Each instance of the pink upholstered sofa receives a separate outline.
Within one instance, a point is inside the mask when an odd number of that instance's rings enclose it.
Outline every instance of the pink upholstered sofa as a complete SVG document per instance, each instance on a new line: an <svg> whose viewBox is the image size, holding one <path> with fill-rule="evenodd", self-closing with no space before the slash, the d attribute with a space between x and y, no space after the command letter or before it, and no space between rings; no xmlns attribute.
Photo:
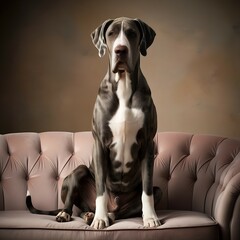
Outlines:
<svg viewBox="0 0 240 240"><path fill-rule="evenodd" d="M134 218L119 220L109 227L103 230L95 230L84 223L82 219L77 216L77 209L74 210L73 221L65 223L57 223L54 216L38 215L32 214L26 209L25 200L27 190L31 192L33 203L36 207L42 209L54 209L59 208L63 205L60 198L60 192L63 179L75 168L80 164L90 165L93 140L90 132L71 133L67 132L46 132L42 133L19 133L0 135L0 239L4 240L31 239L37 240L52 239L138 239L185 240L240 240L240 141L227 138L204 135L195 135L184 133L158 133L155 139L158 149L155 161L154 176L154 185L159 186L164 194L157 208L157 213L163 224L159 228L143 229L141 218Z"/></svg>

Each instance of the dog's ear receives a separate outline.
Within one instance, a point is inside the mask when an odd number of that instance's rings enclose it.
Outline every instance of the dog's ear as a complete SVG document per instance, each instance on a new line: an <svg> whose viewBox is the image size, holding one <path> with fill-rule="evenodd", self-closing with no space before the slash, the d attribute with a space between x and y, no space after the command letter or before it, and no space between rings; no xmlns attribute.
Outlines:
<svg viewBox="0 0 240 240"><path fill-rule="evenodd" d="M98 50L99 52L99 56L101 57L105 55L106 49L107 48L105 36L106 31L109 26L113 21L112 19L107 19L109 20L104 21L104 23L95 29L96 30L91 33L91 36L93 43Z"/></svg>
<svg viewBox="0 0 240 240"><path fill-rule="evenodd" d="M147 49L153 42L156 34L154 30L149 26L145 23L139 19L135 19L136 22L139 27L141 35L140 46L140 51L143 56L146 56L147 54Z"/></svg>

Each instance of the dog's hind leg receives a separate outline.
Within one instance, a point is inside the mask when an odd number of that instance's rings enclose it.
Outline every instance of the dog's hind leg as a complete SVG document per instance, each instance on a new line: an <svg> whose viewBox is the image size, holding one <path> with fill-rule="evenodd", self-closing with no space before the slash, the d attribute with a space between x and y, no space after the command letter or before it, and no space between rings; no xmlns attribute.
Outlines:
<svg viewBox="0 0 240 240"><path fill-rule="evenodd" d="M73 205L73 195L74 187L70 186L69 183L69 182L72 177L72 173L71 176L66 177L64 180L61 193L62 200L64 203L64 209L58 213L56 217L56 221L61 222L66 222L71 220L72 211Z"/></svg>
<svg viewBox="0 0 240 240"><path fill-rule="evenodd" d="M83 212L80 213L80 217L84 219L85 222L89 225L91 224L94 218L95 214L94 214L96 206L95 199L96 201L96 191L95 180L91 174L87 175L89 176L84 177L81 179L81 183L79 189L78 196L75 200L74 204Z"/></svg>
<svg viewBox="0 0 240 240"><path fill-rule="evenodd" d="M77 206L81 206L81 203L79 203L80 198L81 184L82 179L90 175L89 169L84 165L80 165L69 175L65 178L62 186L61 197L64 204L64 206L63 210L58 213L55 219L59 222L66 222L71 220L72 213L72 209L74 204Z"/></svg>

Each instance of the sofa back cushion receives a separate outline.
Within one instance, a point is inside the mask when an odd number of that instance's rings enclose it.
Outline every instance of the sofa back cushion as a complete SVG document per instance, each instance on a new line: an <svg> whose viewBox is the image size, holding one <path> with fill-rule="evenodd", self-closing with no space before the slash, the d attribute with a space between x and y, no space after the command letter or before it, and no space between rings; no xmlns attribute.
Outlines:
<svg viewBox="0 0 240 240"><path fill-rule="evenodd" d="M225 189L228 182L236 175L240 173L240 141L221 137L205 135L195 135L183 133L157 133L156 140L158 152L155 162L154 173L154 184L160 187L163 193L163 197L158 207L160 209L169 209L192 210L208 213L210 215L214 216L214 209L217 205L217 203Z"/></svg>
<svg viewBox="0 0 240 240"><path fill-rule="evenodd" d="M42 209L57 209L63 206L61 199L61 188L63 180L66 176L80 164L84 164L88 166L91 160L93 141L92 136L90 132L71 133L67 132L47 132L43 133L20 133L1 135L0 138L0 198L0 210L21 210L26 209L25 199L28 189L30 193L35 207Z"/></svg>
<svg viewBox="0 0 240 240"><path fill-rule="evenodd" d="M63 179L80 164L90 165L92 154L93 140L91 132L81 132L77 133L61 132L46 132L44 133L20 133L0 135L0 210L21 210L26 209L25 198L28 190L30 191L34 206L40 209L44 209L48 210L60 208L63 206L60 195ZM160 187L163 193L161 201L157 208L164 209L195 210L212 214L218 200L225 188L228 181L235 175L240 172L240 153L240 142L236 140L218 137L203 135L195 135L183 133L158 133L155 138L157 149L157 153L155 161L153 181L155 185Z"/></svg>

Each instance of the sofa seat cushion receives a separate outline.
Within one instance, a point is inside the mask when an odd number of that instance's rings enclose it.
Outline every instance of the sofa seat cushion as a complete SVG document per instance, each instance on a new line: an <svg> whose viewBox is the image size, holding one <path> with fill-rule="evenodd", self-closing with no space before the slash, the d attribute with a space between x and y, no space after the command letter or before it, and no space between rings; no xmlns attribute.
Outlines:
<svg viewBox="0 0 240 240"><path fill-rule="evenodd" d="M8 240L13 239L33 239L37 240L52 239L109 239L155 239L157 238L162 240L166 239L169 240L173 239L184 240L192 239L199 240L215 240L219 239L219 228L217 223L213 219L202 213L189 211L158 211L157 213L163 224L157 228L145 228L143 227L141 218L133 218L116 221L114 224L103 230L96 230L85 224L81 218L74 216L72 222L62 223L55 222L55 216L39 215L32 214L27 211L0 211L0 239Z"/></svg>

